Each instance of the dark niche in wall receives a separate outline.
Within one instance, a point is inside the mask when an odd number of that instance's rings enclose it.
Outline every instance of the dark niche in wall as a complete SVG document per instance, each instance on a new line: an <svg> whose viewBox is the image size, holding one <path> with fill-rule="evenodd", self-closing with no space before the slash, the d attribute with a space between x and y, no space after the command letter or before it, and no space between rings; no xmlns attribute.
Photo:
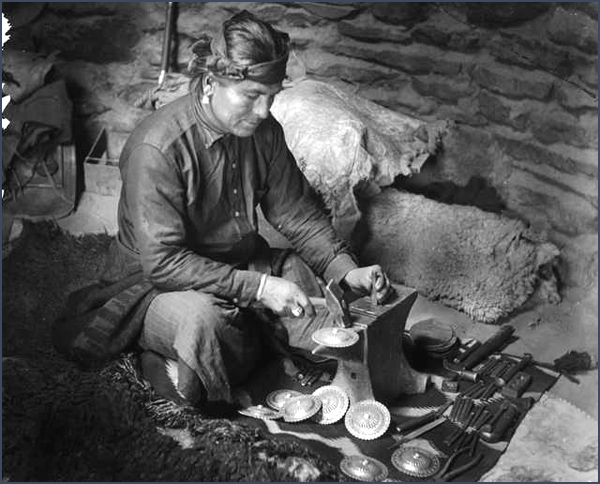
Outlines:
<svg viewBox="0 0 600 484"><path fill-rule="evenodd" d="M488 212L501 213L506 209L506 205L495 188L488 183L483 177L477 176L472 176L464 187L450 181L443 181L433 182L423 186L413 184L409 180L396 180L394 187L406 190L412 193L419 194L441 203L450 204L473 206Z"/></svg>

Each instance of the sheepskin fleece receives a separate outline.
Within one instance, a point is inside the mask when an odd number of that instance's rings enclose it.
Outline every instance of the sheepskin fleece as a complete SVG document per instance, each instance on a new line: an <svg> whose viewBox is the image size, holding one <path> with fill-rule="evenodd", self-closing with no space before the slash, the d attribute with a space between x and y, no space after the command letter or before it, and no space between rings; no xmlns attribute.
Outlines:
<svg viewBox="0 0 600 484"><path fill-rule="evenodd" d="M472 207L442 204L420 196L389 188L371 199L364 209L364 219L369 237L360 252L361 261L367 264L380 263L394 280L414 288L427 297L464 312L477 321L492 323L522 305L535 290L540 266L553 260L559 253L557 247L543 241L543 236L528 229L524 223Z"/></svg>
<svg viewBox="0 0 600 484"><path fill-rule="evenodd" d="M320 193L332 215L333 223L341 236L348 238L360 217L360 212L355 193L370 195L380 192L380 187L390 186L398 175L409 176L420 171L422 164L440 148L442 136L448 128L448 123L441 121L429 123L392 111L362 97L329 84L306 78L301 78L294 81L275 97L271 112L284 128L286 141L298 164L312 186Z"/></svg>

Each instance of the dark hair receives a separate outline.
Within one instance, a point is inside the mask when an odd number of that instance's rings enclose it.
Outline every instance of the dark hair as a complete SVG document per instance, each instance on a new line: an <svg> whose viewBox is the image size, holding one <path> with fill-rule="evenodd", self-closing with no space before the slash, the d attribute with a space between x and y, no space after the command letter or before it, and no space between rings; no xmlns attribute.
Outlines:
<svg viewBox="0 0 600 484"><path fill-rule="evenodd" d="M268 23L258 18L250 12L243 10L224 22L217 33L212 39L205 37L196 42L192 47L193 57L188 67L188 71L194 83L201 79L206 72L212 72L218 75L235 78L243 71L244 66L254 66L258 64L282 61L284 65L287 60L289 37L286 33L277 30Z"/></svg>
<svg viewBox="0 0 600 484"><path fill-rule="evenodd" d="M223 23L223 33L226 49L225 55L238 65L245 65L256 64L276 60L287 53L288 35L276 30L268 23L259 19L251 13L244 10Z"/></svg>

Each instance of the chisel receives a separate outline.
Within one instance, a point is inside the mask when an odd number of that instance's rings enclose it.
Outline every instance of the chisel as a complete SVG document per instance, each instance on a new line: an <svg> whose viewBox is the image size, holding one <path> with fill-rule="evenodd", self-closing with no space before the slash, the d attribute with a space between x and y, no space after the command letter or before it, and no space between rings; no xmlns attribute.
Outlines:
<svg viewBox="0 0 600 484"><path fill-rule="evenodd" d="M446 421L446 418L442 416L433 421L428 423L417 429L405 435L396 434L392 436L394 440L396 445L399 445L416 438L421 436L426 433L442 424Z"/></svg>

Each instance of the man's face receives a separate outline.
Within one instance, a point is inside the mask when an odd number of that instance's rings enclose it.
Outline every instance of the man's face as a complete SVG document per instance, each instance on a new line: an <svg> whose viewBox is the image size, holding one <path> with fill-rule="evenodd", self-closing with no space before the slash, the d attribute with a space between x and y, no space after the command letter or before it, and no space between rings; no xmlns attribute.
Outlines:
<svg viewBox="0 0 600 484"><path fill-rule="evenodd" d="M231 81L213 80L213 92L211 98L211 106L215 119L221 130L239 137L247 137L252 135L262 121L267 118L275 96L281 89L281 84L267 85L248 80L238 81Z"/></svg>

